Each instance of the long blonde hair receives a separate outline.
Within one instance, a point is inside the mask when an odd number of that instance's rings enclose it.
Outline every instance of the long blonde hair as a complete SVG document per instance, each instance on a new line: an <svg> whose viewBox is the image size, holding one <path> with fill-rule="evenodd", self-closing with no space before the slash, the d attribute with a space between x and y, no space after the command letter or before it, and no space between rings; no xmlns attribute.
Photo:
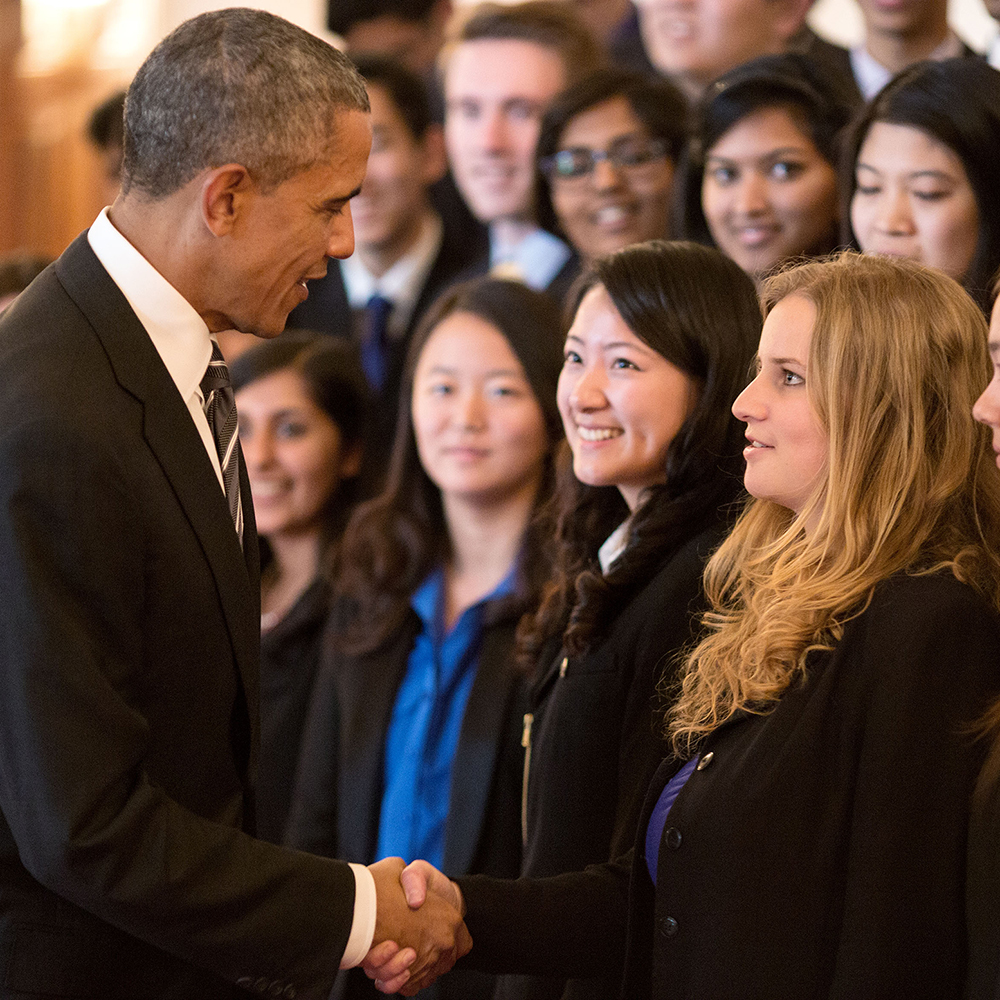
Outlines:
<svg viewBox="0 0 1000 1000"><path fill-rule="evenodd" d="M767 712L804 671L810 651L831 648L842 636L844 624L865 609L876 584L897 572L924 573L946 570L975 588L992 606L1000 606L1000 478L989 443L989 431L971 419L972 405L990 376L986 326L981 312L955 281L915 263L846 253L824 261L806 263L769 278L761 291L765 312L793 293L807 298L817 308L805 380L810 402L828 436L828 460L815 491L798 514L767 500L751 500L732 532L706 566L705 585L711 608L704 620L710 632L688 656L678 700L669 715L669 734L677 753L690 753L697 741L739 711Z"/></svg>

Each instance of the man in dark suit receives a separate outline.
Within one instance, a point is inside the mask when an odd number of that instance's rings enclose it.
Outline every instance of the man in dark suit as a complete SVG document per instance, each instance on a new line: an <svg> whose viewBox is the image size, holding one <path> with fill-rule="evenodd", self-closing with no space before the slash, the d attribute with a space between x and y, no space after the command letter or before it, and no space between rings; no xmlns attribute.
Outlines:
<svg viewBox="0 0 1000 1000"><path fill-rule="evenodd" d="M579 261L566 243L539 225L535 203L538 178L535 156L542 116L555 95L599 67L602 52L572 5L552 0L527 0L510 4L480 3L453 19L440 61L445 99L445 137L450 163L458 188L475 217L488 228L489 252L470 264L463 278L485 274L521 280L536 290L547 292L559 305L579 270Z"/></svg>
<svg viewBox="0 0 1000 1000"><path fill-rule="evenodd" d="M925 0L895 4L886 4L869 0L858 0L864 24L864 40L849 50L841 50L841 68L849 69L865 101L869 101L897 74L908 66L926 59L939 60L956 57L971 57L977 54L949 27L947 14L948 0Z"/></svg>
<svg viewBox="0 0 1000 1000"><path fill-rule="evenodd" d="M253 839L253 788L258 749L259 580L252 503L227 412L226 378L213 359L213 332L232 327L269 338L281 332L289 309L306 297L305 280L323 274L328 256L346 257L354 247L349 202L361 185L370 142L367 95L349 63L325 43L271 14L234 8L187 21L158 46L137 73L127 101L123 190L117 200L0 319L0 669L0 997L214 998L262 995L323 1000L340 965L358 964L374 941L415 945L418 965L441 966L467 945L458 915L448 907L412 914L398 886L399 861L367 869L293 852Z"/></svg>
<svg viewBox="0 0 1000 1000"><path fill-rule="evenodd" d="M366 375L379 401L366 459L377 470L383 468L392 442L405 358L412 334L429 305L477 253L467 234L452 231L432 205L431 188L447 171L442 128L432 120L426 89L419 78L400 64L377 56L363 56L355 60L370 97L373 145L364 182L352 208L356 240L355 254L346 261L331 261L325 277L309 283L309 298L292 312L288 324L353 339L359 344ZM485 252L485 232L480 235L479 252Z"/></svg>

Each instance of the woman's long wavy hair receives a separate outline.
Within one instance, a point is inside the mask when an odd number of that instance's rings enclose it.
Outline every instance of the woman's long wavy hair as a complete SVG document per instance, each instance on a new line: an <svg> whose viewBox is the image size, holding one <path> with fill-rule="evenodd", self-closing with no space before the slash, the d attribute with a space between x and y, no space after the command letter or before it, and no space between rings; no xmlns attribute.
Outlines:
<svg viewBox="0 0 1000 1000"><path fill-rule="evenodd" d="M626 549L604 576L597 562L598 546L630 512L616 487L589 487L574 477L568 447L561 446L556 493L550 514L555 526L551 555L554 570L537 613L522 620L518 648L522 664L534 666L549 639L560 634L567 654L575 656L585 651L635 592L681 546L722 517L741 492L743 429L731 414L731 405L745 382L761 328L761 312L752 280L733 262L718 251L690 243L656 240L626 248L594 262L577 287L577 305L590 288L603 286L631 332L698 383L698 401L667 450L664 485L654 487L633 517Z"/></svg>
<svg viewBox="0 0 1000 1000"><path fill-rule="evenodd" d="M805 296L817 308L805 377L810 402L828 437L828 456L821 482L798 515L770 500L754 499L705 569L705 587L712 606L704 621L710 630L686 662L680 695L669 716L669 732L676 752L691 753L698 740L741 710L765 714L806 670L809 652L832 648L841 637L845 623L865 610L877 583L896 573L950 572L976 589L991 605L1000 607L1000 475L994 462L987 429L972 420L972 405L990 376L986 327L979 308L954 280L915 263L847 252L827 261L806 263L768 279L762 292L766 312L789 295Z"/></svg>
<svg viewBox="0 0 1000 1000"><path fill-rule="evenodd" d="M419 325L408 352L387 481L383 493L358 507L347 526L339 553L334 597L352 608L351 622L336 638L338 647L356 655L376 649L399 629L407 614L411 595L434 568L447 562L450 554L450 538L440 491L424 470L418 454L411 412L414 374L423 348L439 324L454 313L470 313L489 323L503 335L520 363L542 412L549 444L535 512L553 490L553 452L563 433L555 400L560 367L561 321L558 308L548 297L514 281L484 278L453 286L434 302ZM509 603L526 608L533 605L548 573L543 540L549 529L545 522L532 518L524 543L515 592Z"/></svg>

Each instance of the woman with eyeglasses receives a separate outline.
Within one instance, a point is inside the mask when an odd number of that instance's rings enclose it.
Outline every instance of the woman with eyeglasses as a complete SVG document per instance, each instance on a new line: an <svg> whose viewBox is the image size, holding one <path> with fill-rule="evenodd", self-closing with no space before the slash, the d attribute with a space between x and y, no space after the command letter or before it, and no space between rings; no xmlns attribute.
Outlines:
<svg viewBox="0 0 1000 1000"><path fill-rule="evenodd" d="M541 224L569 241L585 264L631 244L668 236L675 162L683 146L686 110L684 99L672 84L613 69L601 69L565 91L554 100L543 118L537 152L540 174L538 214Z"/></svg>

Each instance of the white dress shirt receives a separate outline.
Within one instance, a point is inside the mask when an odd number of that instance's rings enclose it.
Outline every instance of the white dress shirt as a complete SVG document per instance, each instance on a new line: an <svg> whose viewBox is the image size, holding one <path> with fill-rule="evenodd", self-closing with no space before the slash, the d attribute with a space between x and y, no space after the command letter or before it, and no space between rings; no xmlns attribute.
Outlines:
<svg viewBox="0 0 1000 1000"><path fill-rule="evenodd" d="M1000 32L998 32L991 41L986 53L986 57L989 65L1000 70Z"/></svg>
<svg viewBox="0 0 1000 1000"><path fill-rule="evenodd" d="M571 257L572 252L565 242L540 227L535 229L516 244L502 245L496 238L494 227L490 226L489 236L490 248L490 274L495 277L516 279L537 291L544 291Z"/></svg>
<svg viewBox="0 0 1000 1000"><path fill-rule="evenodd" d="M413 247L380 277L376 278L365 266L357 253L340 262L340 267L349 304L354 309L363 309L373 294L378 294L393 304L388 322L387 335L394 340L404 336L429 274L437 258L443 242L443 225L439 216L432 212L424 217L418 238Z"/></svg>
<svg viewBox="0 0 1000 1000"><path fill-rule="evenodd" d="M870 101L895 75L875 59L863 43L850 49L850 60L854 77L865 100ZM953 31L949 31L947 38L925 58L931 60L940 60L962 56L963 46L961 40Z"/></svg>
<svg viewBox="0 0 1000 1000"><path fill-rule="evenodd" d="M199 386L212 356L212 337L203 319L175 288L166 280L112 224L104 208L88 232L88 241L98 259L125 297L152 341L189 411L212 463L223 492L224 487L216 443L203 408L204 397ZM352 864L356 891L353 923L340 968L349 968L360 964L369 950L374 936L377 903L374 879L365 866Z"/></svg>

